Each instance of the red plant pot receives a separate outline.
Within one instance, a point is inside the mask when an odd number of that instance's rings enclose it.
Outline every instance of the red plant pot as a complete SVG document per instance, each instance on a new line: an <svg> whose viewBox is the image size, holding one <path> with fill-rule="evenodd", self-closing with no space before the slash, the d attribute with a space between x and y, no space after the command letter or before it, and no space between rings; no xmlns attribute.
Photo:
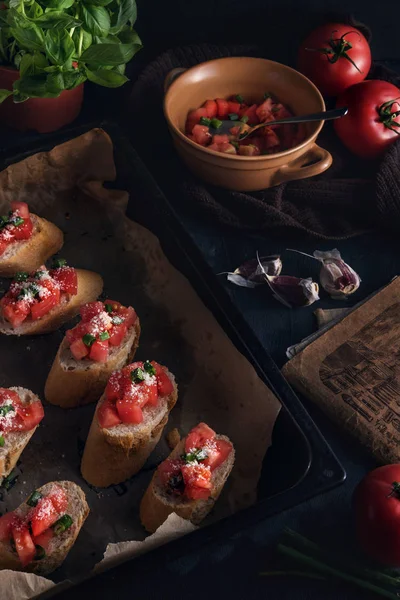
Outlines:
<svg viewBox="0 0 400 600"><path fill-rule="evenodd" d="M83 99L84 87L82 83L81 85L71 90L66 90L61 93L59 97L53 98L31 98L22 103L14 103L12 97L7 98L0 106L0 122L21 131L35 130L41 133L47 133L55 131L72 122L79 114L81 110ZM0 89L5 89L12 90L13 83L19 78L19 72L9 67L0 66Z"/></svg>

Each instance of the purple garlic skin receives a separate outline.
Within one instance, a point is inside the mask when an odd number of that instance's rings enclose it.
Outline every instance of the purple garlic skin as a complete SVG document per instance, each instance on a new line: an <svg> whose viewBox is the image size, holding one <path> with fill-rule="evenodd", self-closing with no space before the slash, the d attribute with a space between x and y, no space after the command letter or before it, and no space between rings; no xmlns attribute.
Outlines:
<svg viewBox="0 0 400 600"><path fill-rule="evenodd" d="M230 282L243 287L253 288L266 283L266 279L265 274L275 276L280 274L282 269L282 262L279 255L273 255L247 261L240 266L232 273L227 273L227 278Z"/></svg>
<svg viewBox="0 0 400 600"><path fill-rule="evenodd" d="M348 296L355 292L360 286L361 280L358 274L346 263L342 259L340 253L336 248L331 251L324 252L316 250L313 256L322 262L322 267L320 273L320 282L322 287L330 294L332 298L346 300Z"/></svg>
<svg viewBox="0 0 400 600"><path fill-rule="evenodd" d="M319 287L317 283L313 282L311 278L304 279L291 276L267 276L268 282L275 298L289 308L302 307L309 306L319 299Z"/></svg>

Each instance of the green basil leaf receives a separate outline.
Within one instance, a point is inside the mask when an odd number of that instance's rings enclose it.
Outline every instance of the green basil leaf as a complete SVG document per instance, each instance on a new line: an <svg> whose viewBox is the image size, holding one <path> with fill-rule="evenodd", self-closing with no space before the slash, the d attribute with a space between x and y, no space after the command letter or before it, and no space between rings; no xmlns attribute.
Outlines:
<svg viewBox="0 0 400 600"><path fill-rule="evenodd" d="M114 1L112 0L85 0L85 4L89 4L99 6L105 6Z"/></svg>
<svg viewBox="0 0 400 600"><path fill-rule="evenodd" d="M13 102L17 104L18 103L22 103L28 100L29 98L29 96L20 93L16 90L14 88L13 97Z"/></svg>
<svg viewBox="0 0 400 600"><path fill-rule="evenodd" d="M8 3L9 9L14 8L18 8L23 4L23 0L9 0L9 5Z"/></svg>
<svg viewBox="0 0 400 600"><path fill-rule="evenodd" d="M78 86L86 81L87 77L82 73L78 69L73 71L63 71L64 83L65 89L72 89Z"/></svg>
<svg viewBox="0 0 400 600"><path fill-rule="evenodd" d="M81 22L70 15L66 13L59 11L52 11L43 14L39 17L34 20L35 23L44 29L52 28L57 29L67 29L81 25Z"/></svg>
<svg viewBox="0 0 400 600"><path fill-rule="evenodd" d="M104 67L105 66L117 66L123 63L128 63L140 48L140 47L134 44L122 44L118 45L114 44L99 44L90 46L81 56L82 61L94 66Z"/></svg>
<svg viewBox="0 0 400 600"><path fill-rule="evenodd" d="M36 52L32 54L27 53L22 56L19 67L20 73L21 76L28 75L33 75L37 74L41 72L48 66L48 62L45 56L40 53Z"/></svg>
<svg viewBox="0 0 400 600"><path fill-rule="evenodd" d="M42 4L45 4L47 8L59 10L64 10L69 8L74 5L75 0L42 0Z"/></svg>
<svg viewBox="0 0 400 600"><path fill-rule="evenodd" d="M117 36L110 34L106 37L102 37L96 36L94 38L94 42L97 44L105 44L107 43L120 44L121 42Z"/></svg>
<svg viewBox="0 0 400 600"><path fill-rule="evenodd" d="M10 36L14 37L20 47L24 49L33 50L42 50L44 38L43 33L39 27L38 27L23 15L19 13L15 8L12 8L7 11L7 21L10 27Z"/></svg>
<svg viewBox="0 0 400 600"><path fill-rule="evenodd" d="M107 11L104 7L92 5L82 5L81 10L82 19L85 29L94 36L99 36L104 37L108 35L110 28L110 17Z"/></svg>
<svg viewBox="0 0 400 600"><path fill-rule="evenodd" d="M53 64L62 65L75 54L75 46L73 41L66 31L55 29L50 29L46 32L44 45L47 56Z"/></svg>
<svg viewBox="0 0 400 600"><path fill-rule="evenodd" d="M26 16L27 16L31 19L35 19L39 17L43 14L43 10L39 3L35 1L34 1L30 6L25 9Z"/></svg>
<svg viewBox="0 0 400 600"><path fill-rule="evenodd" d="M113 70L121 74L124 74L126 69L126 65L125 64L121 64L113 68Z"/></svg>
<svg viewBox="0 0 400 600"><path fill-rule="evenodd" d="M93 36L82 28L74 30L72 38L74 42L76 50L77 56L91 46L93 41ZM102 38L97 38L100 39Z"/></svg>
<svg viewBox="0 0 400 600"><path fill-rule="evenodd" d="M118 37L121 42L125 44L129 44L128 43L137 45L141 47L142 47L142 42L139 36L135 30L128 26L126 26L119 32Z"/></svg>
<svg viewBox="0 0 400 600"><path fill-rule="evenodd" d="M59 72L47 74L46 87L47 92L53 93L58 95L65 89L63 73Z"/></svg>
<svg viewBox="0 0 400 600"><path fill-rule="evenodd" d="M111 22L111 33L119 33L124 26L129 23L132 27L136 21L137 15L137 8L135 0L120 0L118 11L112 15Z"/></svg>
<svg viewBox="0 0 400 600"><path fill-rule="evenodd" d="M15 91L22 95L35 98L36 97L55 97L59 95L59 94L52 92L47 91L47 74L39 74L34 76L26 76L22 77L15 82L14 81L13 87Z"/></svg>
<svg viewBox="0 0 400 600"><path fill-rule="evenodd" d="M114 88L122 86L128 79L126 76L111 70L103 69L92 71L86 68L86 72L88 80L100 85L110 88Z"/></svg>
<svg viewBox="0 0 400 600"><path fill-rule="evenodd" d="M1 103L5 100L10 96L14 93L13 92L8 90L2 89L0 89L0 103Z"/></svg>

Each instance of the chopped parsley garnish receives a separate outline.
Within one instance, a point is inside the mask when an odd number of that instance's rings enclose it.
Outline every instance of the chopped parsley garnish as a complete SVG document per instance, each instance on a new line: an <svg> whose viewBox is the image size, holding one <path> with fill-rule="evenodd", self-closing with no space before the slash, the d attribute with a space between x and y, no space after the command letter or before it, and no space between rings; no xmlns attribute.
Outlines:
<svg viewBox="0 0 400 600"><path fill-rule="evenodd" d="M38 503L41 498L43 497L41 493L35 490L28 499L27 502L27 504L32 507L38 506L37 505Z"/></svg>
<svg viewBox="0 0 400 600"><path fill-rule="evenodd" d="M239 119L239 116L235 113L229 113L228 116L230 120L235 121Z"/></svg>
<svg viewBox="0 0 400 600"><path fill-rule="evenodd" d="M247 124L247 123L249 119L250 118L246 115L243 115L240 120L243 123Z"/></svg>
<svg viewBox="0 0 400 600"><path fill-rule="evenodd" d="M243 96L242 96L239 94L235 96L236 101L241 104L243 104L244 100Z"/></svg>
<svg viewBox="0 0 400 600"><path fill-rule="evenodd" d="M141 368L137 368L132 371L131 372L131 379L133 383L139 383L145 380L145 375L142 369Z"/></svg>
<svg viewBox="0 0 400 600"><path fill-rule="evenodd" d="M200 125L209 126L210 126L211 122L211 119L206 117L201 117L200 120Z"/></svg>
<svg viewBox="0 0 400 600"><path fill-rule="evenodd" d="M35 560L42 560L46 557L46 553L44 548L43 547L39 545L35 545L36 553L34 559Z"/></svg>
<svg viewBox="0 0 400 600"><path fill-rule="evenodd" d="M60 258L53 260L53 267L54 269L63 267L67 265L67 263L66 259Z"/></svg>
<svg viewBox="0 0 400 600"><path fill-rule="evenodd" d="M200 462L206 459L208 456L207 452L203 449L195 449L190 452L183 455L183 459L187 464L193 462Z"/></svg>
<svg viewBox="0 0 400 600"><path fill-rule="evenodd" d="M15 281L19 282L23 282L27 280L29 276L30 275L26 272L17 272L15 276Z"/></svg>
<svg viewBox="0 0 400 600"><path fill-rule="evenodd" d="M21 300L28 297L32 295L34 297L38 295L40 290L38 286L34 283L32 283L26 288L22 288L19 293L17 299Z"/></svg>
<svg viewBox="0 0 400 600"><path fill-rule="evenodd" d="M73 519L67 514L65 514L52 526L55 534L58 535L62 533L71 527L73 523Z"/></svg>
<svg viewBox="0 0 400 600"><path fill-rule="evenodd" d="M263 94L265 95L263 96L264 100L268 100L266 99L271 98L271 94L267 92Z"/></svg>
<svg viewBox="0 0 400 600"><path fill-rule="evenodd" d="M22 217L18 216L14 219L10 220L10 223L15 226L19 226L23 224L24 223L24 219Z"/></svg>
<svg viewBox="0 0 400 600"><path fill-rule="evenodd" d="M108 340L110 337L110 333L109 335L108 331L104 331L99 334L99 339L102 341Z"/></svg>
<svg viewBox="0 0 400 600"><path fill-rule="evenodd" d="M272 113L276 113L279 112L280 108L275 106L273 107L272 107L271 111Z"/></svg>
<svg viewBox="0 0 400 600"><path fill-rule="evenodd" d="M4 405L0 407L0 416L4 416L11 412L15 410L13 405L9 404L11 405Z"/></svg>
<svg viewBox="0 0 400 600"><path fill-rule="evenodd" d="M108 313L112 313L113 311L113 306L111 304L107 303L105 305L105 311Z"/></svg>
<svg viewBox="0 0 400 600"><path fill-rule="evenodd" d="M46 271L42 271L40 270L35 272L34 277L35 279L39 280L45 275Z"/></svg>
<svg viewBox="0 0 400 600"><path fill-rule="evenodd" d="M5 443L5 439L4 439L3 435L0 435L0 447L4 447Z"/></svg>
<svg viewBox="0 0 400 600"><path fill-rule="evenodd" d="M15 484L18 478L18 473L14 469L7 477L3 479L2 486L6 491L9 491Z"/></svg>
<svg viewBox="0 0 400 600"><path fill-rule="evenodd" d="M144 369L149 375L154 376L156 375L156 370L150 361L146 360L143 365Z"/></svg>
<svg viewBox="0 0 400 600"><path fill-rule="evenodd" d="M96 337L90 334L85 334L82 339L84 344L89 347L91 347L96 340Z"/></svg>
<svg viewBox="0 0 400 600"><path fill-rule="evenodd" d="M222 124L222 121L218 119L214 118L215 119L212 119L210 124L212 128L217 129L221 128Z"/></svg>
<svg viewBox="0 0 400 600"><path fill-rule="evenodd" d="M115 325L121 325L124 321L124 319L118 316L114 316L113 318L112 316L112 324Z"/></svg>

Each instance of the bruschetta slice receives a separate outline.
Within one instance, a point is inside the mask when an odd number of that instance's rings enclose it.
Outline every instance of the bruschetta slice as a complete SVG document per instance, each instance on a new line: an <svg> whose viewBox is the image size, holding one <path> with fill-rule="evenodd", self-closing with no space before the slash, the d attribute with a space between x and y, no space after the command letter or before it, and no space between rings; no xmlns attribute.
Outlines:
<svg viewBox="0 0 400 600"><path fill-rule="evenodd" d="M13 277L16 273L24 271L31 272L37 269L62 248L64 240L63 232L52 223L30 212L27 204L23 202L12 202L9 213L0 217L0 277Z"/></svg>
<svg viewBox="0 0 400 600"><path fill-rule="evenodd" d="M0 517L0 570L5 569L31 572L42 575L48 575L61 565L74 544L79 532L89 513L89 509L84 493L78 485L69 481L58 481L49 483L32 492L28 499L15 510Z"/></svg>
<svg viewBox="0 0 400 600"><path fill-rule="evenodd" d="M0 301L0 333L8 335L34 335L48 333L56 330L63 324L78 314L81 305L94 300L101 294L103 287L103 279L97 274L90 271L68 267L64 259L57 259L49 271L44 265L32 273L22 272L17 274L11 284L9 289Z"/></svg>
<svg viewBox="0 0 400 600"><path fill-rule="evenodd" d="M83 305L80 310L81 320L74 328L67 331L66 335L59 348L45 386L45 397L48 402L67 408L75 407L99 400L113 371L120 369L133 359L139 342L140 332L140 322L133 307L125 307L119 303L111 300L97 301Z"/></svg>
<svg viewBox="0 0 400 600"><path fill-rule="evenodd" d="M174 377L167 368L155 362L144 361L131 364L113 373L108 382L106 389L97 406L85 446L81 467L82 475L88 483L97 487L106 487L123 482L135 474L141 469L158 442L168 420L169 414L177 400L178 392Z"/></svg>
<svg viewBox="0 0 400 600"><path fill-rule="evenodd" d="M19 387L12 387L10 388L0 388L0 485L4 477L8 476L20 458L21 454L33 435L44 416L43 406L38 397L29 390Z"/></svg>
<svg viewBox="0 0 400 600"><path fill-rule="evenodd" d="M200 423L176 446L168 458L157 469L141 502L140 509L141 522L147 531L154 533L172 512L197 525L204 519L213 507L218 498L233 467L235 456L233 445L226 436L218 435L204 423Z"/></svg>

